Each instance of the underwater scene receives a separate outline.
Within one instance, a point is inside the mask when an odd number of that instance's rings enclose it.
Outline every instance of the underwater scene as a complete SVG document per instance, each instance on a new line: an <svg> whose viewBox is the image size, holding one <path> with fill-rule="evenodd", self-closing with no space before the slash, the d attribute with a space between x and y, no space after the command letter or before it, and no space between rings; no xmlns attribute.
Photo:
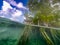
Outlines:
<svg viewBox="0 0 60 45"><path fill-rule="evenodd" d="M60 0L0 0L0 45L60 45Z"/></svg>

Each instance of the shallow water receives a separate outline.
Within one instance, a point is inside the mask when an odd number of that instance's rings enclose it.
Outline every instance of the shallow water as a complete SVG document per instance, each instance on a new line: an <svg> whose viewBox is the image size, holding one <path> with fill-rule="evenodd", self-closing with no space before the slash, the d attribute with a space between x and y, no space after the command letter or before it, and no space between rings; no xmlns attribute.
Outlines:
<svg viewBox="0 0 60 45"><path fill-rule="evenodd" d="M12 22L12 21L4 21L4 20L1 20L1 22L0 22L0 45L59 45L60 44L60 28L44 27L44 26L37 26L35 25L33 26L33 25L25 25L26 24L16 23L16 22ZM8 24L7 22L9 22ZM3 21L4 21L4 22ZM3 22L3 23L2 23Z"/></svg>
<svg viewBox="0 0 60 45"><path fill-rule="evenodd" d="M32 28L29 28L29 25L24 31L24 27L15 27L17 28L11 27L0 27L0 45L59 45L60 43L60 30L57 29L57 30L49 28L44 28L40 27L32 26Z"/></svg>

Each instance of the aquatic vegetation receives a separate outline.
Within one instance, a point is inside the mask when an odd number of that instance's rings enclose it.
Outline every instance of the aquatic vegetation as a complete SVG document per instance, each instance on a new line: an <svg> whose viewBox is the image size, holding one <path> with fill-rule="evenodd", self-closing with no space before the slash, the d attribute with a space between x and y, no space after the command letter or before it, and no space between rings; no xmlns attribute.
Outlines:
<svg viewBox="0 0 60 45"><path fill-rule="evenodd" d="M38 0L29 0L28 6L31 12L34 13L34 17L31 17L29 20L31 19L31 22L30 22L29 23L27 22L28 26L27 25L23 34L22 37L20 38L18 45L59 45L60 44L60 20L59 19L60 19L60 13L59 12L60 12L60 10L59 10L59 5L55 5L55 0L52 1L52 0L40 0L40 2L38 2ZM54 27L55 29L53 29ZM53 3L50 3L53 2ZM33 26L33 25L35 25ZM58 9L57 8L58 8ZM32 23L31 22L32 22ZM45 27L44 27L45 26ZM57 29L56 29L57 28Z"/></svg>

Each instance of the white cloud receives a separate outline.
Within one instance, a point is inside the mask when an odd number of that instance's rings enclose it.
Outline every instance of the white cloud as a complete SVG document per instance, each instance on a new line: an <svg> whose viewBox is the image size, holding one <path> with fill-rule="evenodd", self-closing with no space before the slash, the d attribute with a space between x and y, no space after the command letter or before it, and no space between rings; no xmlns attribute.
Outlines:
<svg viewBox="0 0 60 45"><path fill-rule="evenodd" d="M22 2L18 3L15 2L17 1L11 0L9 2L6 0L4 1L6 1L10 4L17 7L18 8L22 8L27 9L23 4Z"/></svg>
<svg viewBox="0 0 60 45"><path fill-rule="evenodd" d="M18 4L14 1L10 1L9 3L12 5L16 6Z"/></svg>
<svg viewBox="0 0 60 45"><path fill-rule="evenodd" d="M19 3L18 2L17 7L22 8L24 7L23 4L24 3Z"/></svg>
<svg viewBox="0 0 60 45"><path fill-rule="evenodd" d="M22 15L22 11L16 10L17 11L13 13L12 16L13 17L18 17Z"/></svg>
<svg viewBox="0 0 60 45"><path fill-rule="evenodd" d="M11 10L12 8L8 2L4 1L3 2L2 10L5 11L7 11L9 7Z"/></svg>
<svg viewBox="0 0 60 45"><path fill-rule="evenodd" d="M1 16L0 17L7 18L11 19L11 20L19 22L23 22L24 20L25 19L26 19L23 14L23 11L19 10L17 10L17 9L10 6L10 4L11 4L19 8L25 9L29 9L22 5L24 4L22 3L21 2L17 4L13 1L12 4L10 1L10 3L6 1L3 1L3 4L2 9L3 15ZM16 10L10 15L13 17L9 17L8 13L10 12L8 11L9 9ZM15 3L15 4L14 5L14 3ZM8 15L8 16L7 17L7 15Z"/></svg>
<svg viewBox="0 0 60 45"><path fill-rule="evenodd" d="M24 6L23 7L23 2L22 4L21 2L17 4L16 7L20 8L29 9L27 8Z"/></svg>

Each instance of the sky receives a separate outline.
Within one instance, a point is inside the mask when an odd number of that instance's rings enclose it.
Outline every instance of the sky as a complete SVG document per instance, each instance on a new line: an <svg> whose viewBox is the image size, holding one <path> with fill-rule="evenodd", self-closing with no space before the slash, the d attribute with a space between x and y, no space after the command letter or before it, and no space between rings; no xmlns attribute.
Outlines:
<svg viewBox="0 0 60 45"><path fill-rule="evenodd" d="M23 14L24 10L28 10L27 6L26 8L28 0L0 0L0 10L4 12L0 12L0 17L6 18L10 19L14 21L21 22L21 23L25 20L23 19L27 19L24 17L24 12ZM11 13L11 14L12 15L8 15L10 14ZM9 10L10 12L10 13L9 14ZM13 12L14 13L12 13L11 12ZM23 10L23 11L22 12L22 10ZM2 16L2 14L3 14L3 15Z"/></svg>
<svg viewBox="0 0 60 45"><path fill-rule="evenodd" d="M22 2L24 6L26 6L28 1L29 0L13 0L17 2L15 3L19 3ZM1 6L3 5L3 0L0 0L0 8L1 10ZM9 0L5 0L7 1Z"/></svg>
<svg viewBox="0 0 60 45"><path fill-rule="evenodd" d="M24 5L25 7L27 4L28 0L15 0L17 3L22 2Z"/></svg>

